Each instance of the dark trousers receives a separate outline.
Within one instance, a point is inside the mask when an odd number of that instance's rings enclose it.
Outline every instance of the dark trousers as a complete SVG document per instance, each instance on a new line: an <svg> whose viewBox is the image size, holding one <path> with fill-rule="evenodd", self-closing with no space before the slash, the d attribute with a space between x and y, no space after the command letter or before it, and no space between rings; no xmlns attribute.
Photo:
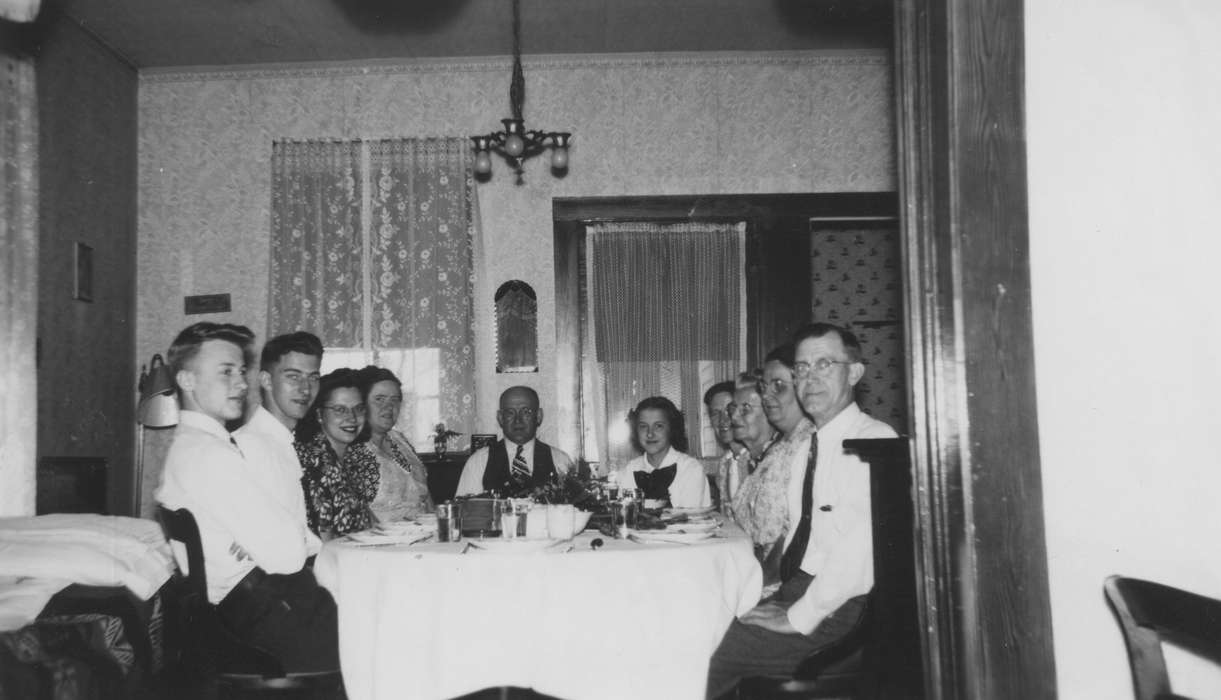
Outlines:
<svg viewBox="0 0 1221 700"><path fill-rule="evenodd" d="M260 647L280 660L286 672L330 671L339 669L336 604L330 594L316 582L312 570L306 568L288 575L267 574L257 567L235 587L218 606L221 619L233 633L247 643Z"/></svg>
<svg viewBox="0 0 1221 700"><path fill-rule="evenodd" d="M784 634L734 620L711 658L706 695L711 699L725 696L735 689L742 678L758 676L790 677L800 662L814 652L843 638L858 624L865 607L866 595L850 599L825 618L810 635ZM783 584L778 592L767 602L774 602L786 607L801 597L814 577L800 571Z"/></svg>

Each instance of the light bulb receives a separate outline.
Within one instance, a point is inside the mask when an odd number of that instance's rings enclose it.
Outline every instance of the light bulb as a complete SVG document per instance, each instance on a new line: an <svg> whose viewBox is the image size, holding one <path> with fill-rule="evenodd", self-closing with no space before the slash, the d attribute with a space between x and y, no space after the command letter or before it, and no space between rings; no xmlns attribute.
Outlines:
<svg viewBox="0 0 1221 700"><path fill-rule="evenodd" d="M474 168L475 172L481 175L485 175L490 173L492 169L492 164L488 152L484 151L477 152L477 155L474 164Z"/></svg>
<svg viewBox="0 0 1221 700"><path fill-rule="evenodd" d="M523 153L525 145L523 140L518 134L510 134L506 137L503 148L506 154L513 157L518 157Z"/></svg>
<svg viewBox="0 0 1221 700"><path fill-rule="evenodd" d="M551 163L552 169L561 170L568 168L568 150L565 148L555 148L552 153Z"/></svg>

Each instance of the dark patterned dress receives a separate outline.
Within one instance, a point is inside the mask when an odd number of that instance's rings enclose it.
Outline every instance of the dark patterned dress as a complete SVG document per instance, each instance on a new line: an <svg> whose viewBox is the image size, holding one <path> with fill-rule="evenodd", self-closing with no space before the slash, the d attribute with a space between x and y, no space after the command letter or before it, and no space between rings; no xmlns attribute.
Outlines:
<svg viewBox="0 0 1221 700"><path fill-rule="evenodd" d="M333 536L340 536L368 528L371 524L369 508L377 492L379 479L379 467L376 458L367 443L357 443L349 446L341 460L323 434L319 433L306 443L295 443L303 472L302 481L309 527L320 536L328 532Z"/></svg>

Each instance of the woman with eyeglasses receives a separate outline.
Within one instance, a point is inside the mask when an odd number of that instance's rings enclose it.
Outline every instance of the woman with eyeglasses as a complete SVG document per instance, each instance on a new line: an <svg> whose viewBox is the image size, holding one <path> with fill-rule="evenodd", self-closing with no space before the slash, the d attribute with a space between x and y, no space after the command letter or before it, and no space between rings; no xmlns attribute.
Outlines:
<svg viewBox="0 0 1221 700"><path fill-rule="evenodd" d="M434 511L434 506L428 490L426 469L406 436L394 427L399 419L403 398L401 383L394 373L387 369L371 365L359 371L361 387L365 397L366 417L370 435L368 443L376 458L380 470L376 494L370 505L371 516L377 523L399 520Z"/></svg>
<svg viewBox="0 0 1221 700"><path fill-rule="evenodd" d="M785 535L791 525L787 498L789 482L793 475L804 476L804 469L794 470L793 466L798 460L797 450L814 431L814 425L804 414L798 401L794 385L795 347L791 342L773 349L766 357L758 390L762 410L767 421L776 432L773 444L769 447L756 468L743 482L733 500L733 515L755 544L755 552L763 568L765 596L774 591L780 583L780 563Z"/></svg>
<svg viewBox="0 0 1221 700"><path fill-rule="evenodd" d="M297 427L296 446L303 473L302 480L309 526L324 540L368 528L371 523L368 507L377 493L379 477L377 459L367 443L366 409L358 372L344 367L321 377L319 392L311 409Z"/></svg>
<svg viewBox="0 0 1221 700"><path fill-rule="evenodd" d="M730 424L731 438L744 448L734 460L726 463L718 473L717 478L723 501L722 511L733 517L733 500L740 490L745 479L755 471L763 456L776 438L777 432L769 423L762 407L762 400L759 389L763 374L761 368L738 375L735 379L733 397L726 409Z"/></svg>

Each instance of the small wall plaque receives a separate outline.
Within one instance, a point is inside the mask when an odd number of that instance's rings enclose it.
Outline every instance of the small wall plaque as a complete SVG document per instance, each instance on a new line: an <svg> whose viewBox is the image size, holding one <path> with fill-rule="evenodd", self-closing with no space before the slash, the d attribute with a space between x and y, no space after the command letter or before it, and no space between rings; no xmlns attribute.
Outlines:
<svg viewBox="0 0 1221 700"><path fill-rule="evenodd" d="M196 314L229 312L231 309L230 296L227 292L223 294L197 295L184 297L184 314Z"/></svg>

